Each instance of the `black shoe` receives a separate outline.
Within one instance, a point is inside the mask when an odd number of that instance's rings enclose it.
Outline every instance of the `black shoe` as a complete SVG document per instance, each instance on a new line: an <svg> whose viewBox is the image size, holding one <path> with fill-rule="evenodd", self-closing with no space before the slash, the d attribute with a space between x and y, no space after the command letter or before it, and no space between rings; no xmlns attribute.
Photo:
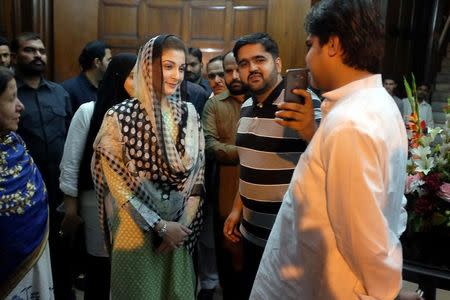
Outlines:
<svg viewBox="0 0 450 300"><path fill-rule="evenodd" d="M213 297L215 292L215 288L211 289L201 289L197 296L197 300L213 300Z"/></svg>

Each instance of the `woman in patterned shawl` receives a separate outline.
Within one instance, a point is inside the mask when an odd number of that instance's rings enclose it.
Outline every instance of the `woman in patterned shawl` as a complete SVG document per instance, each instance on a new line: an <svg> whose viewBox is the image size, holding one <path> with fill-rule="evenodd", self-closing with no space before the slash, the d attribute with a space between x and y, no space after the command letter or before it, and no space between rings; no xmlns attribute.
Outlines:
<svg viewBox="0 0 450 300"><path fill-rule="evenodd" d="M135 84L135 93L137 98L124 101L110 109L106 114L101 128L94 143L94 154L92 166L93 177L98 198L101 226L110 234L111 262L111 294L113 299L195 299L195 276L191 254L197 238L201 220L204 162L204 140L199 117L193 105L180 99L180 84L184 76L186 48L179 38L169 35L162 35L149 40L142 48L138 56Z"/></svg>
<svg viewBox="0 0 450 300"><path fill-rule="evenodd" d="M20 114L24 107L17 97L17 88L13 73L4 67L0 67L0 267L0 299L54 299L48 242L48 219L47 196L44 184L40 174L28 152L23 141L15 132L18 126Z"/></svg>

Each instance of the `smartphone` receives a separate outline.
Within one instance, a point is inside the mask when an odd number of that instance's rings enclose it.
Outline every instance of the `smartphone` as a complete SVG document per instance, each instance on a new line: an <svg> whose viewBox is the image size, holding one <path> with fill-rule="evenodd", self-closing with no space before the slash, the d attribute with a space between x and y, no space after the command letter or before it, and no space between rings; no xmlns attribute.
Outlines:
<svg viewBox="0 0 450 300"><path fill-rule="evenodd" d="M308 69L304 68L299 68L297 69L288 69L286 73L285 87L284 102L293 102L301 104L304 104L305 98L292 93L292 89L302 89L306 90L308 85Z"/></svg>

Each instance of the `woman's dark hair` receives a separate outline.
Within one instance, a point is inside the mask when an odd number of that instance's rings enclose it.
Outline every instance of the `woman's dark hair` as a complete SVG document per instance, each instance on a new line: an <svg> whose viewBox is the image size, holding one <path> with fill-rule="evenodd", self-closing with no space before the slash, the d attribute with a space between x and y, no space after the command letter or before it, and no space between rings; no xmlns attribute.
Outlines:
<svg viewBox="0 0 450 300"><path fill-rule="evenodd" d="M277 44L271 37L268 33L263 33L254 33L243 36L237 40L233 48L233 53L237 61L239 61L238 54L239 49L244 46L250 44L260 44L264 47L265 51L270 53L274 59L279 57L279 49Z"/></svg>
<svg viewBox="0 0 450 300"><path fill-rule="evenodd" d="M14 75L12 71L6 67L0 66L0 95L4 93L7 88L9 82L13 79L14 79Z"/></svg>
<svg viewBox="0 0 450 300"><path fill-rule="evenodd" d="M152 77L153 87L156 95L158 95L158 98L161 98L163 90L163 80L162 65L161 61L162 55L163 50L167 49L171 49L183 51L186 56L187 49L182 40L176 36L172 35L159 35L154 42L152 57Z"/></svg>
<svg viewBox="0 0 450 300"><path fill-rule="evenodd" d="M314 36L318 37L319 41L322 46L328 42L331 36L336 36L339 38L343 52L343 63L358 70L364 70L373 73L378 73L380 69L381 63L384 53L384 25L381 20L378 6L374 4L372 0L322 0L312 7L305 20L305 28L306 32Z"/></svg>
<svg viewBox="0 0 450 300"><path fill-rule="evenodd" d="M82 71L85 71L91 69L93 65L94 60L97 58L101 61L105 55L105 50L110 48L107 44L100 40L95 40L86 44L81 53L79 57L79 63L82 69Z"/></svg>
<svg viewBox="0 0 450 300"><path fill-rule="evenodd" d="M108 66L104 76L100 84L97 94L97 98L91 120L84 151L80 167L79 178L79 190L93 189L93 184L90 169L90 165L93 153L93 143L103 121L103 118L108 109L130 97L124 87L124 83L129 75L135 64L137 58L135 54L124 54L126 53L113 56L111 61Z"/></svg>

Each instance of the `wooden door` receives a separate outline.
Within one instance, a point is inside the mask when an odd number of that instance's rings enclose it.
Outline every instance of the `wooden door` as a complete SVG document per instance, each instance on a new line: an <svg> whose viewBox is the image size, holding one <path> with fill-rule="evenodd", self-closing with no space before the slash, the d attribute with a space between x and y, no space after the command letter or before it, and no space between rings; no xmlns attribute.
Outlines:
<svg viewBox="0 0 450 300"><path fill-rule="evenodd" d="M101 39L107 42L113 49L113 53L124 52L135 52L150 37L163 33L168 33L180 36L188 46L197 47L202 50L204 63L214 56L221 54L231 49L236 39L247 33L262 31L268 32L279 44L284 68L304 65L305 47L304 43L306 36L303 29L304 18L310 7L311 0L119 0L59 0L54 3L55 80L62 80L75 75L79 72L77 60L83 46L90 40Z"/></svg>

